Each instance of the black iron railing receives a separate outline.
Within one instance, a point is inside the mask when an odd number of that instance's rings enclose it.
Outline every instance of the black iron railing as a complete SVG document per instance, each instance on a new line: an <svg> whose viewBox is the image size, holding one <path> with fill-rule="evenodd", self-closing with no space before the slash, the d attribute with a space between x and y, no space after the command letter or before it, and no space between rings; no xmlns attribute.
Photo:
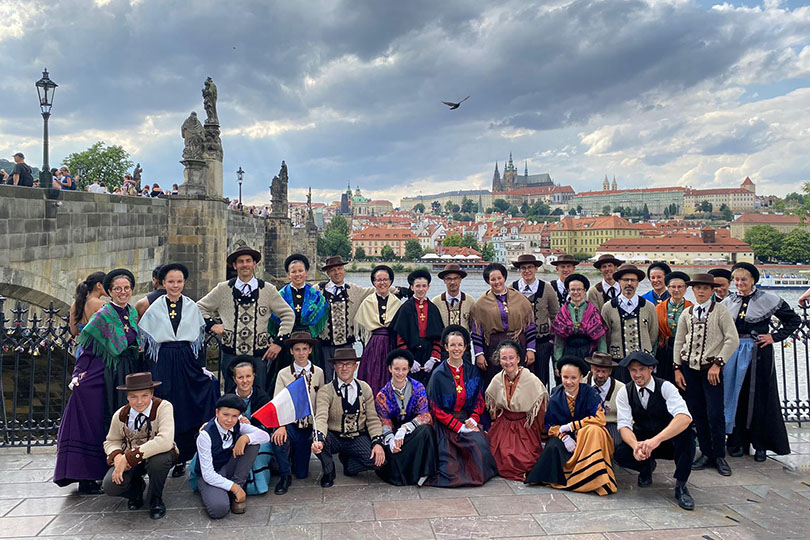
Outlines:
<svg viewBox="0 0 810 540"><path fill-rule="evenodd" d="M51 306L40 313L29 316L29 309L19 302L10 311L12 318L6 318L3 310L6 299L0 296L0 405L0 447L17 446L26 447L54 445L63 412L70 392L67 387L75 364L75 341L68 328L67 317ZM799 423L810 422L810 321L807 307L800 307L796 309L802 318L802 323L793 336L775 346L775 366L785 421ZM210 333L206 339L204 351L208 366L222 380L220 338ZM778 322L773 322L774 331L778 326Z"/></svg>

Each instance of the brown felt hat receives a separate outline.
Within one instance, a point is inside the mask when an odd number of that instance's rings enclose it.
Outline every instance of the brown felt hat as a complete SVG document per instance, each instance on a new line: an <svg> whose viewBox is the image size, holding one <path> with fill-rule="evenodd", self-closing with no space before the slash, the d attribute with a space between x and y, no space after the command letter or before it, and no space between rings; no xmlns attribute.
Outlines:
<svg viewBox="0 0 810 540"><path fill-rule="evenodd" d="M593 266L597 269L601 269L601 266L606 263L612 263L618 267L622 265L625 261L617 258L610 254L601 254L595 263L594 261Z"/></svg>
<svg viewBox="0 0 810 540"><path fill-rule="evenodd" d="M550 263L551 265L556 266L560 264L572 264L575 266L579 264L579 262L572 255L568 254L561 254L555 260Z"/></svg>
<svg viewBox="0 0 810 540"><path fill-rule="evenodd" d="M714 287L718 287L721 285L715 281L713 275L708 273L699 273L697 274L693 274L692 278L687 282L687 286L702 285L708 285Z"/></svg>
<svg viewBox="0 0 810 540"><path fill-rule="evenodd" d="M636 265L630 264L623 264L613 273L613 279L617 281L625 274L632 273L636 275L639 281L642 281L646 276L645 272L639 269Z"/></svg>
<svg viewBox="0 0 810 540"><path fill-rule="evenodd" d="M258 251L247 246L241 246L230 254L229 254L226 261L229 266L233 265L237 258L242 255L249 255L253 258L256 263L260 262L261 258L261 253Z"/></svg>
<svg viewBox="0 0 810 540"><path fill-rule="evenodd" d="M116 386L117 390L126 391L137 391L141 390L152 389L162 384L160 381L153 381L151 372L141 372L127 375L125 381L125 385L121 386Z"/></svg>
<svg viewBox="0 0 810 540"><path fill-rule="evenodd" d="M306 331L301 332L295 332L291 333L290 337L284 340L284 345L291 348L291 347L298 343L306 343L314 347L318 343L317 339L312 338L310 332Z"/></svg>
<svg viewBox="0 0 810 540"><path fill-rule="evenodd" d="M593 353L590 357L585 357L585 361L589 364L594 366L603 367L617 367L618 365L612 358L610 354L599 352L598 351Z"/></svg>
<svg viewBox="0 0 810 540"><path fill-rule="evenodd" d="M451 263L445 265L444 269L438 273L438 278L442 279L449 274L458 274L462 279L467 277L467 272L460 268L459 264Z"/></svg>
<svg viewBox="0 0 810 540"><path fill-rule="evenodd" d="M357 355L353 347L348 347L335 350L334 356L332 357L331 362L333 363L341 361L360 361L360 359Z"/></svg>
<svg viewBox="0 0 810 540"><path fill-rule="evenodd" d="M326 271L332 267L341 266L349 264L343 260L341 256L333 256L327 258L324 264L321 268L322 271Z"/></svg>
<svg viewBox="0 0 810 540"><path fill-rule="evenodd" d="M535 267L539 267L543 265L543 262L536 259L535 255L531 254L521 254L516 261L512 261L512 265L516 268L520 268L521 265L526 264L533 264Z"/></svg>

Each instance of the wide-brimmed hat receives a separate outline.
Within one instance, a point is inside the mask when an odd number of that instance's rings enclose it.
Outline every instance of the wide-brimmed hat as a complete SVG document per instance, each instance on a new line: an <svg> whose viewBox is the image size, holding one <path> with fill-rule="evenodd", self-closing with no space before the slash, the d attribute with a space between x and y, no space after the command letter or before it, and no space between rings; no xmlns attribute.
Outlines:
<svg viewBox="0 0 810 540"><path fill-rule="evenodd" d="M324 264L321 268L322 271L326 271L331 268L338 266L343 266L349 263L343 260L341 256L332 256L327 258Z"/></svg>
<svg viewBox="0 0 810 540"><path fill-rule="evenodd" d="M672 271L670 266L666 262L660 261L655 261L648 266L646 274L649 279L651 271L655 269L661 269L665 275L670 273Z"/></svg>
<svg viewBox="0 0 810 540"><path fill-rule="evenodd" d="M160 282L163 282L166 276L170 271L175 270L179 270L183 274L184 280L188 279L189 273L188 268L184 265L180 263L170 263L160 267L158 271L158 275L157 277Z"/></svg>
<svg viewBox="0 0 810 540"><path fill-rule="evenodd" d="M110 271L105 276L103 282L103 287L105 291L109 294L113 281L117 278L122 276L127 278L129 280L131 288L135 288L135 280L134 276L130 270L122 268L118 268Z"/></svg>
<svg viewBox="0 0 810 540"><path fill-rule="evenodd" d="M712 287L718 287L721 285L716 282L713 275L709 273L699 273L697 274L693 274L692 278L687 282L687 286L702 285L708 285Z"/></svg>
<svg viewBox="0 0 810 540"><path fill-rule="evenodd" d="M616 367L619 365L611 358L613 357L609 354L596 351L589 357L585 357L584 361L593 366L602 367Z"/></svg>
<svg viewBox="0 0 810 540"><path fill-rule="evenodd" d="M612 263L618 267L625 263L625 261L617 258L610 254L602 254L592 265L597 269L601 269L601 266L606 263Z"/></svg>
<svg viewBox="0 0 810 540"><path fill-rule="evenodd" d="M632 273L636 275L639 281L643 280L646 276L644 272L635 265L627 263L620 265L613 275L614 280L619 280L624 274Z"/></svg>
<svg viewBox="0 0 810 540"><path fill-rule="evenodd" d="M619 367L628 367L631 362L636 361L645 366L653 367L658 365L657 359L652 355L644 351L633 351L623 358L619 363Z"/></svg>
<svg viewBox="0 0 810 540"><path fill-rule="evenodd" d="M451 263L445 265L444 269L438 273L438 278L443 279L449 274L458 274L462 279L468 276L467 272L460 268L459 264Z"/></svg>
<svg viewBox="0 0 810 540"><path fill-rule="evenodd" d="M572 255L568 254L560 254L556 259L549 264L556 266L560 264L572 264L575 266L580 263Z"/></svg>
<svg viewBox="0 0 810 540"><path fill-rule="evenodd" d="M536 259L535 255L531 254L521 254L516 261L512 261L512 265L516 268L520 268L524 264L532 264L536 267L539 267L543 265L543 262Z"/></svg>
<svg viewBox="0 0 810 540"><path fill-rule="evenodd" d="M335 350L333 357L331 358L331 362L334 363L340 361L359 361L362 359L357 356L356 352L353 347L347 347Z"/></svg>
<svg viewBox="0 0 810 540"><path fill-rule="evenodd" d="M759 281L760 277L760 274L758 270L753 264L745 262L739 262L734 264L731 271L733 273L735 269L741 268L747 270L751 274L753 278L755 283Z"/></svg>
<svg viewBox="0 0 810 540"><path fill-rule="evenodd" d="M253 258L256 263L260 262L261 258L261 253L258 251L247 246L241 246L227 256L226 262L230 266L234 263L239 256L244 255L249 255Z"/></svg>
<svg viewBox="0 0 810 540"><path fill-rule="evenodd" d="M312 346L318 343L317 339L312 338L311 334L307 330L302 332L295 332L291 333L290 337L284 340L284 345L291 348L298 343L306 343Z"/></svg>
<svg viewBox="0 0 810 540"><path fill-rule="evenodd" d="M117 390L126 391L137 391L141 390L152 389L162 384L161 381L153 381L151 372L141 372L137 373L127 374L124 385L115 387Z"/></svg>

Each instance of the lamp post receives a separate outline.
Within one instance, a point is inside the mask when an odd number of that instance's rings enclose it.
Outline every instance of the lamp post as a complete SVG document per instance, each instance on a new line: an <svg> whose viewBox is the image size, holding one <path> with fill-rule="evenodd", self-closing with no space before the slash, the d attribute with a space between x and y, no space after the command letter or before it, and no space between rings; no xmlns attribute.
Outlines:
<svg viewBox="0 0 810 540"><path fill-rule="evenodd" d="M48 122L50 115L53 102L53 96L58 85L51 80L49 78L47 69L44 69L42 78L34 84L37 89L41 111L44 123L43 140L43 163L42 170L40 174L40 188L50 189L52 180L49 164L49 157Z"/></svg>
<svg viewBox="0 0 810 540"><path fill-rule="evenodd" d="M243 176L245 172L245 171L242 170L241 165L237 171L236 170L238 180L239 190L239 203L241 209L242 201L242 190Z"/></svg>

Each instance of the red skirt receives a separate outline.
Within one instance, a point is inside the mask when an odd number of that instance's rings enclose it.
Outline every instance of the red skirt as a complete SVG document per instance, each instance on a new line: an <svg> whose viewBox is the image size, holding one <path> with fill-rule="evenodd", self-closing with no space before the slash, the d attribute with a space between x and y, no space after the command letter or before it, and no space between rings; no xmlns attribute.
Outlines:
<svg viewBox="0 0 810 540"><path fill-rule="evenodd" d="M525 474L533 468L541 453L541 449L539 427L542 422L542 418L536 417L531 427L526 427L526 413L504 411L493 423L489 432L491 452L495 459L499 475L506 479L524 482Z"/></svg>

